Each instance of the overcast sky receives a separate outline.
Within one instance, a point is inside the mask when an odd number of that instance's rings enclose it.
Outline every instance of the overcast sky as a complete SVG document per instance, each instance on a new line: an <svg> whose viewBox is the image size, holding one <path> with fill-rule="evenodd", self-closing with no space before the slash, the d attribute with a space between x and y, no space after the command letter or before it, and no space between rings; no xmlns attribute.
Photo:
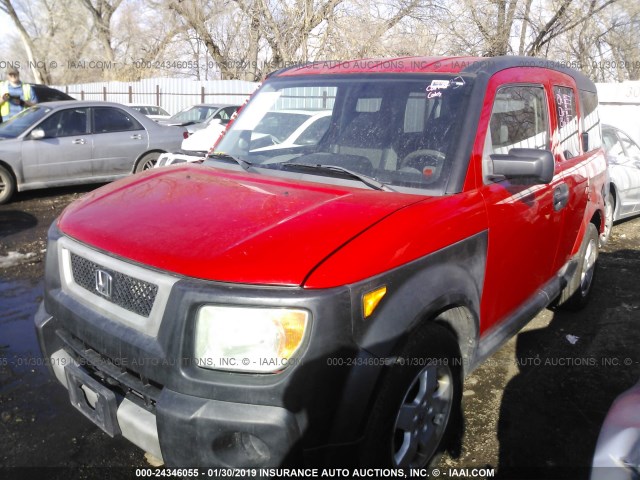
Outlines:
<svg viewBox="0 0 640 480"><path fill-rule="evenodd" d="M0 32L2 32L2 35L0 35L0 45L3 45L8 34L12 36L17 32L13 23L8 15L0 11ZM0 55L0 59L7 60L4 55Z"/></svg>

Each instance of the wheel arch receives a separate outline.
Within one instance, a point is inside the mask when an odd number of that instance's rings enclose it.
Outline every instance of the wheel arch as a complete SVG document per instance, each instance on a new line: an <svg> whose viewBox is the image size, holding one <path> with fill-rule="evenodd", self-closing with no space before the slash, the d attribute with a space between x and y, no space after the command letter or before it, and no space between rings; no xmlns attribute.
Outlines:
<svg viewBox="0 0 640 480"><path fill-rule="evenodd" d="M4 167L12 176L14 181L16 182L16 190L18 190L19 180L21 181L22 179L18 177L14 168L11 164L8 163L1 159L0 160L0 166Z"/></svg>
<svg viewBox="0 0 640 480"><path fill-rule="evenodd" d="M153 149L147 150L138 156L135 161L132 168L132 173L135 173L135 171L138 165L143 158L147 155L152 153L156 153L160 154L167 153L165 150L156 148L157 149Z"/></svg>
<svg viewBox="0 0 640 480"><path fill-rule="evenodd" d="M8 185L4 185L0 194L0 204L8 203L19 189L19 180L14 170L11 165L1 160L0 161L0 167L7 172L9 178L7 179Z"/></svg>
<svg viewBox="0 0 640 480"><path fill-rule="evenodd" d="M393 365L402 349L413 333L430 325L449 332L458 345L462 361L462 372L463 376L471 370L478 347L480 327L480 305L486 261L488 232L484 231L386 274L351 287L351 296L353 327L353 337L358 349L356 354L358 362L351 369L345 381L331 435L332 439L348 439L355 441L362 432L387 368ZM363 294L376 288L382 284L387 286L387 293L370 318L363 318L361 303ZM424 357L429 358L429 351L424 351Z"/></svg>
<svg viewBox="0 0 640 480"><path fill-rule="evenodd" d="M451 332L458 342L465 369L472 363L479 340L480 324L480 306L485 264L485 253L471 254L466 258L460 256L455 263L448 264L444 261L418 272L400 285L390 285L387 302L380 306L370 324L361 329L355 328L356 342L367 351L380 358L396 355L411 334L431 322Z"/></svg>

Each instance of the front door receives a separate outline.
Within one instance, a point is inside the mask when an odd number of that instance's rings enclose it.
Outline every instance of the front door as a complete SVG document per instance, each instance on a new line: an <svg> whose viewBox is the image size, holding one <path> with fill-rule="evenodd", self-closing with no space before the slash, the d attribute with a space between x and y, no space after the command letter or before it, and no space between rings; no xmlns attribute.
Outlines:
<svg viewBox="0 0 640 480"><path fill-rule="evenodd" d="M500 82L501 77L510 75L508 70L495 76L490 83L488 91L488 102L492 100L491 115L485 137L483 153L483 175L481 191L486 203L489 232L487 263L481 310L481 330L484 331L514 313L551 278L553 265L563 226L563 213L568 197L558 201L559 196L570 194L557 170L552 183L539 185L521 184L494 177L491 171L490 154L508 154L512 148L530 148L550 150L550 101L546 76L543 72L527 74L527 83L509 83Z"/></svg>
<svg viewBox="0 0 640 480"><path fill-rule="evenodd" d="M92 138L89 132L88 108L69 108L62 110L57 110L38 124L34 129L42 129L45 135L42 139L31 139L28 135L24 140L22 146L22 154L25 183L59 184L64 183L72 183L76 180L92 176L93 172L92 163Z"/></svg>

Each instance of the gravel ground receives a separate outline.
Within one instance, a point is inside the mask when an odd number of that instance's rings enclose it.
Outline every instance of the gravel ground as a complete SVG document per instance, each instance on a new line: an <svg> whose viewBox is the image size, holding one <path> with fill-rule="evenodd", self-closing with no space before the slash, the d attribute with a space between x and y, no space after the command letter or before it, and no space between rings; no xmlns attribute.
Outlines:
<svg viewBox="0 0 640 480"><path fill-rule="evenodd" d="M466 379L464 393L465 429L458 454L445 456L440 470L443 478L451 477L453 468L494 468L494 478L567 478L586 479L601 423L613 399L640 379L640 296L638 292L640 265L640 217L615 226L609 243L601 253L592 300L586 309L576 314L545 310ZM42 295L42 280L47 228L66 205L94 187L88 186L18 194L14 202L0 207L0 467L74 467L72 478L86 478L90 467L147 467L143 453L123 439L111 439L71 407L65 390L50 378L40 359L32 319ZM47 471L46 478L70 478L68 469ZM132 471L109 470L109 475L127 477ZM9 470L14 476L23 470Z"/></svg>

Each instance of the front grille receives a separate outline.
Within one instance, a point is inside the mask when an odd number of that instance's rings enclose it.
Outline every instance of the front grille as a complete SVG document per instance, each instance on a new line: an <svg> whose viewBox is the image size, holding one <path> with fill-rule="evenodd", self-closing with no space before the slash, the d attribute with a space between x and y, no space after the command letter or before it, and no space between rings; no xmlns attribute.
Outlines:
<svg viewBox="0 0 640 480"><path fill-rule="evenodd" d="M144 317L149 317L158 291L158 286L103 267L78 255L71 253L71 264L74 282L91 293L98 295L123 308ZM97 288L96 273L99 270L111 276L111 289L110 296L101 295Z"/></svg>

